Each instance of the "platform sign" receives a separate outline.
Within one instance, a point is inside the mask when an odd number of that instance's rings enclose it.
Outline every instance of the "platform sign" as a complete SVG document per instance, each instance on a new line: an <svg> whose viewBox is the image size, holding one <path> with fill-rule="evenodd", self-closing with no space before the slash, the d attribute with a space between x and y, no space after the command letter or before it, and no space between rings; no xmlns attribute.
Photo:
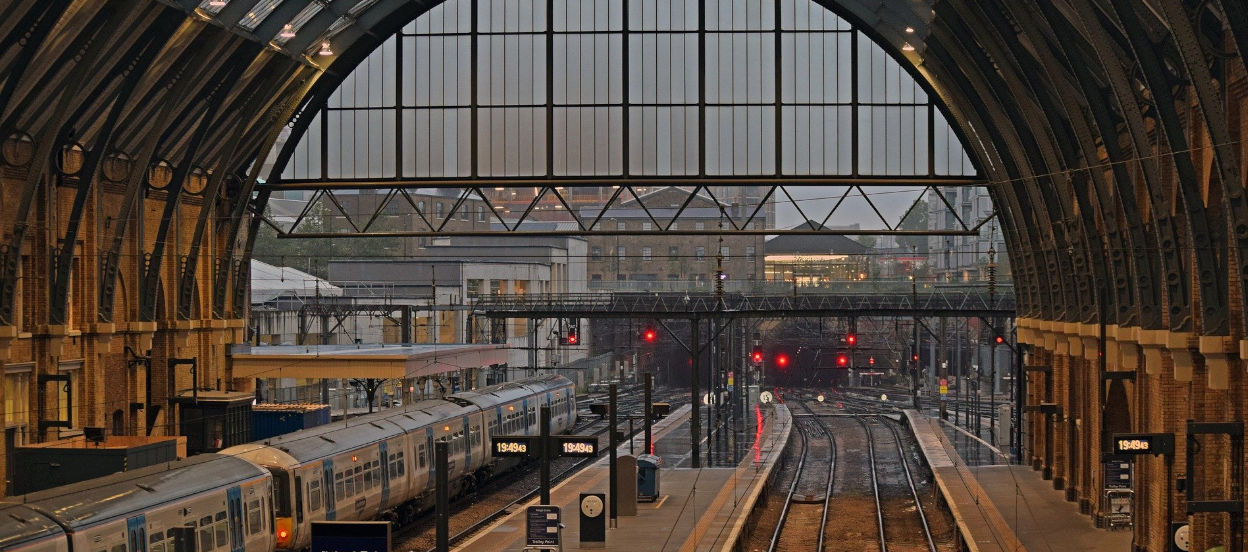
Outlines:
<svg viewBox="0 0 1248 552"><path fill-rule="evenodd" d="M526 547L553 547L557 548L561 546L560 524L561 514L559 506L536 505L526 508Z"/></svg>
<svg viewBox="0 0 1248 552"><path fill-rule="evenodd" d="M1113 434L1113 453L1124 455L1150 455L1173 454L1174 450L1174 433L1131 433L1127 434Z"/></svg>
<svg viewBox="0 0 1248 552"><path fill-rule="evenodd" d="M1116 461L1109 461L1104 463L1104 488L1108 490L1133 489L1132 476L1132 462L1118 460Z"/></svg>
<svg viewBox="0 0 1248 552"><path fill-rule="evenodd" d="M358 521L332 522L312 521L311 526L311 552L386 552L390 551L391 533L391 524L387 521Z"/></svg>

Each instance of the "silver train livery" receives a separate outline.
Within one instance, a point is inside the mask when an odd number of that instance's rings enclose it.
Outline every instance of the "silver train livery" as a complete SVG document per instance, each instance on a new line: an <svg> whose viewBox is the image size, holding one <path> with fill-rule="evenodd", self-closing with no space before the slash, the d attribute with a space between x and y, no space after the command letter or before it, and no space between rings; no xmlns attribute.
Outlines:
<svg viewBox="0 0 1248 552"><path fill-rule="evenodd" d="M490 454L491 435L537 435L539 407L551 406L551 433L567 433L576 423L575 386L563 377L548 376L454 394L443 399L424 401L221 451L7 499L0 503L0 550L31 552L179 552L193 538L196 552L294 551L309 547L311 522L325 520L347 521L381 519L407 521L432 505L434 489L433 446L436 441L450 442L449 473L453 493L471 486L501 466Z"/></svg>

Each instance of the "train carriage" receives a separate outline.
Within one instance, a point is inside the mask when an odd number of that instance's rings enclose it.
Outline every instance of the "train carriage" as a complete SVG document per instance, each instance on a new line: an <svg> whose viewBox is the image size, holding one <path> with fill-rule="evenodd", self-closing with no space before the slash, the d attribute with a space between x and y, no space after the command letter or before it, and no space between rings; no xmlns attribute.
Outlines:
<svg viewBox="0 0 1248 552"><path fill-rule="evenodd" d="M449 442L448 475L453 493L473 485L478 477L487 475L494 462L489 453L489 439L504 421L523 434L537 434L537 407L549 403L558 415L552 415L552 432L567 432L575 421L574 387L566 378L554 376L479 389L354 418L348 423L319 427L221 451L251 461L271 471L275 482L277 549L294 551L310 545L310 522L321 520L355 521L383 517L405 521L432 504L434 477L433 443L441 441Z"/></svg>
<svg viewBox="0 0 1248 552"><path fill-rule="evenodd" d="M240 552L246 550L271 550L273 543L270 513L272 488L269 473L244 460L217 454L203 454L187 459L115 474L14 498L25 508L55 522L63 533L58 543L48 540L32 551L72 550L78 552L168 552L173 550L174 533L169 529L184 528L195 535L198 552ZM0 548L7 550L21 548L17 543L4 543Z"/></svg>
<svg viewBox="0 0 1248 552"><path fill-rule="evenodd" d="M69 552L68 541L62 527L50 518L25 506L24 505L0 505L0 550L19 552Z"/></svg>

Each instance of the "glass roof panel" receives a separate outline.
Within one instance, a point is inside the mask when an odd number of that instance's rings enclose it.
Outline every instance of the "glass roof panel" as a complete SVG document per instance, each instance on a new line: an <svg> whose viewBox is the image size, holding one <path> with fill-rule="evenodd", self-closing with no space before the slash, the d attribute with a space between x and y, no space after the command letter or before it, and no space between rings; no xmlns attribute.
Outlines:
<svg viewBox="0 0 1248 552"><path fill-rule="evenodd" d="M250 31L254 30L285 0L259 0L239 22L240 26Z"/></svg>

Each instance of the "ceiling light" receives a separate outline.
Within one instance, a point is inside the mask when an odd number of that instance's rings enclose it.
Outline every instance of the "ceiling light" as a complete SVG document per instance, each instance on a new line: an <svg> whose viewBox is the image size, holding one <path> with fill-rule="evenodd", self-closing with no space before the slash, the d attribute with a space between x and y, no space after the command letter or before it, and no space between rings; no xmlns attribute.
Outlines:
<svg viewBox="0 0 1248 552"><path fill-rule="evenodd" d="M218 8L223 7L227 4L227 0L211 0L208 2L208 6Z"/></svg>
<svg viewBox="0 0 1248 552"><path fill-rule="evenodd" d="M909 52L915 51L915 48L908 42L903 43L901 50Z"/></svg>
<svg viewBox="0 0 1248 552"><path fill-rule="evenodd" d="M908 26L905 28L905 32L909 34L913 34L915 31L913 27Z"/></svg>
<svg viewBox="0 0 1248 552"><path fill-rule="evenodd" d="M330 56L335 55L331 48L330 43L331 42L325 41L321 43L321 48L319 52L319 56Z"/></svg>
<svg viewBox="0 0 1248 552"><path fill-rule="evenodd" d="M288 23L284 25L280 33L279 32L279 37L285 39L290 39L295 37L296 35L292 25Z"/></svg>

